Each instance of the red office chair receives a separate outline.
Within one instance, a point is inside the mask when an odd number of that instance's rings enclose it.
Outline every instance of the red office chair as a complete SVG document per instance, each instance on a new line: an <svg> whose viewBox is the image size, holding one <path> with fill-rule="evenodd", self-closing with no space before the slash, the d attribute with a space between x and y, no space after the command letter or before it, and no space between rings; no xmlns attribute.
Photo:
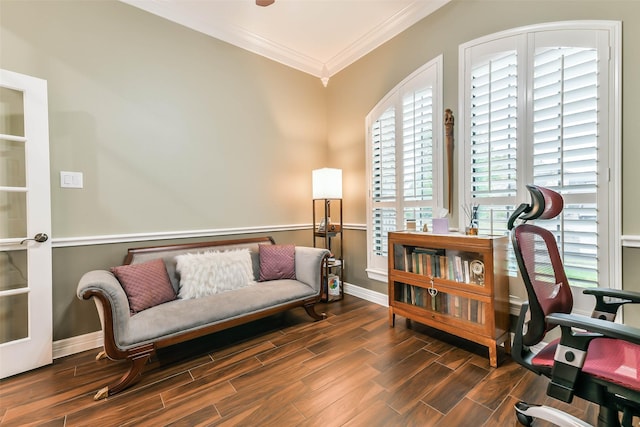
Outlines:
<svg viewBox="0 0 640 427"><path fill-rule="evenodd" d="M543 187L528 185L532 203L520 205L508 221L513 246L520 271L527 290L528 301L522 305L516 328L512 350L512 358L531 371L551 379L546 394L570 404L574 395L599 405L598 426L620 426L620 412L623 427L632 425L633 416L640 416L640 329L612 322L619 307L628 302L640 303L640 293L602 288L585 289L583 293L592 295L597 299L592 317L572 314L573 298L554 236L549 230L525 222L536 219L551 219L559 215L563 207L563 199L558 193ZM558 409L519 402L515 407L518 420L522 425L530 425L535 417L563 426L587 426L590 425ZM551 342L536 354L529 348L544 341L546 333L560 325L561 338ZM514 227L517 219L520 223Z"/></svg>

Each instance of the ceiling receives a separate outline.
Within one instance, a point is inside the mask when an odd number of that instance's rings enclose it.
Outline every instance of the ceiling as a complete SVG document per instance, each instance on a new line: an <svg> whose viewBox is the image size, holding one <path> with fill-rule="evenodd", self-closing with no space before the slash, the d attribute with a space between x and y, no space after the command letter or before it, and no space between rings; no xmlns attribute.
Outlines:
<svg viewBox="0 0 640 427"><path fill-rule="evenodd" d="M331 76L390 39L450 1L446 0L276 0L274 4L266 7L257 6L254 0L121 0L121 1L195 30L321 78L325 86Z"/></svg>

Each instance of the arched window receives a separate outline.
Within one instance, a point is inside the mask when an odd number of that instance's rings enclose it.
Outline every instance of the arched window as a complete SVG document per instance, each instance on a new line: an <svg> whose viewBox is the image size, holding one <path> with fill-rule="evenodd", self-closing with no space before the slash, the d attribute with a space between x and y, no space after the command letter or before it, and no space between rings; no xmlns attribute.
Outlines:
<svg viewBox="0 0 640 427"><path fill-rule="evenodd" d="M459 199L462 205L479 204L479 232L486 234L506 234L506 222L517 205L529 200L525 185L531 183L551 188L561 193L565 201L563 215L553 221L543 221L538 224L554 230L571 285L579 287L620 286L619 269L620 203L619 199L620 131L620 23L608 21L574 21L538 25L510 30L466 43L460 47L460 138L459 168L461 172ZM509 270L514 277L518 274L513 259ZM461 216L461 227L466 219Z"/></svg>
<svg viewBox="0 0 640 427"><path fill-rule="evenodd" d="M387 232L404 228L406 219L415 219L418 227L431 218L435 208L443 206L442 183L442 122L443 118L442 97L442 57L439 56L411 74L384 97L366 117L367 134L367 175L369 186L367 231L368 265L367 270L371 278L386 281L387 259Z"/></svg>

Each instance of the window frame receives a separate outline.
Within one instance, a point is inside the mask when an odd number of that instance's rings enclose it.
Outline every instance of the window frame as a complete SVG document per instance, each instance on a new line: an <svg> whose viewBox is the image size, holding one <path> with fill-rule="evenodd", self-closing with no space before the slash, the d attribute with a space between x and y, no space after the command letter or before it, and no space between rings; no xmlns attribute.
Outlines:
<svg viewBox="0 0 640 427"><path fill-rule="evenodd" d="M621 184L621 70L622 47L621 38L621 21L566 21L526 26L488 35L459 46L459 113L460 121L459 136L461 151L458 155L459 177L458 198L461 205L471 203L470 150L470 111L469 94L471 69L472 65L471 56L473 49L479 50L486 54L491 44L515 42L518 53L525 52L526 58L517 61L518 76L524 76L525 85L518 84L517 110L524 112L524 118L519 117L516 135L517 141L524 141L526 146L517 150L527 150L526 156L518 155L516 160L518 172L515 206L530 201L524 185L533 180L533 173L530 158L532 144L527 135L533 135L533 110L527 107L533 103L533 67L531 63L534 47L532 41L534 34L555 31L588 30L606 31L608 35L608 55L606 88L600 94L599 107L604 106L599 116L599 134L604 136L604 140L598 139L599 160L598 171L598 184L606 183L606 187L597 191L597 207L608 206L603 216L604 222L598 226L599 243L598 256L602 261L598 266L598 285L606 287L621 289L621 203L620 196ZM574 289L574 304L576 311L589 315L593 302L591 298ZM518 271L518 277L509 279L514 286L522 286ZM511 302L519 306L522 300L511 295ZM463 228L465 220L464 215L459 215L459 224Z"/></svg>
<svg viewBox="0 0 640 427"><path fill-rule="evenodd" d="M366 232L367 238L367 264L366 271L369 278L378 281L387 282L388 274L388 260L386 256L374 255L373 250L373 220L372 215L374 207L372 181L373 168L372 163L372 124L390 107L395 106L395 130L396 140L395 147L396 163L395 167L396 185L396 199L392 202L388 202L388 206L396 208L396 218L403 218L404 207L426 206L424 201L403 201L403 181L398 177L402 176L403 164L402 113L402 96L418 88L425 83L419 78L423 75L433 81L432 98L433 121L432 126L432 167L433 190L432 201L427 205L435 207L442 207L444 203L444 130L443 119L444 115L443 98L443 55L439 55L410 74L385 95L368 114L365 121L366 144L365 145L366 157L367 200L366 204L367 214Z"/></svg>

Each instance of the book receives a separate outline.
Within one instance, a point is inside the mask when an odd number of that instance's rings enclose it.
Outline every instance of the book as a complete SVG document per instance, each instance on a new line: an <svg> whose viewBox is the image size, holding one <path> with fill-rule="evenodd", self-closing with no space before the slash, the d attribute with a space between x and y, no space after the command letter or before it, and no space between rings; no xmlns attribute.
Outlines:
<svg viewBox="0 0 640 427"><path fill-rule="evenodd" d="M433 255L429 254L426 254L426 275L430 277L433 277Z"/></svg>
<svg viewBox="0 0 640 427"><path fill-rule="evenodd" d="M478 321L478 301L473 299L470 302L470 316L469 320L470 320L475 323L479 322Z"/></svg>
<svg viewBox="0 0 640 427"><path fill-rule="evenodd" d="M464 282L464 283L469 284L470 282L470 275L469 262L468 260L464 260L463 264Z"/></svg>
<svg viewBox="0 0 640 427"><path fill-rule="evenodd" d="M328 277L328 294L331 296L339 296L340 294L340 287L341 285L339 276L331 274Z"/></svg>
<svg viewBox="0 0 640 427"><path fill-rule="evenodd" d="M407 252L403 249L398 251L398 245L395 245L394 250L394 266L396 270L405 271L406 271L406 267L404 253Z"/></svg>
<svg viewBox="0 0 640 427"><path fill-rule="evenodd" d="M404 266L403 270L407 272L412 272L412 254L410 250L410 248L405 248L404 253L404 260L403 264Z"/></svg>
<svg viewBox="0 0 640 427"><path fill-rule="evenodd" d="M458 282L464 282L462 260L460 256L456 255L455 257L454 255L455 273L455 280Z"/></svg>

